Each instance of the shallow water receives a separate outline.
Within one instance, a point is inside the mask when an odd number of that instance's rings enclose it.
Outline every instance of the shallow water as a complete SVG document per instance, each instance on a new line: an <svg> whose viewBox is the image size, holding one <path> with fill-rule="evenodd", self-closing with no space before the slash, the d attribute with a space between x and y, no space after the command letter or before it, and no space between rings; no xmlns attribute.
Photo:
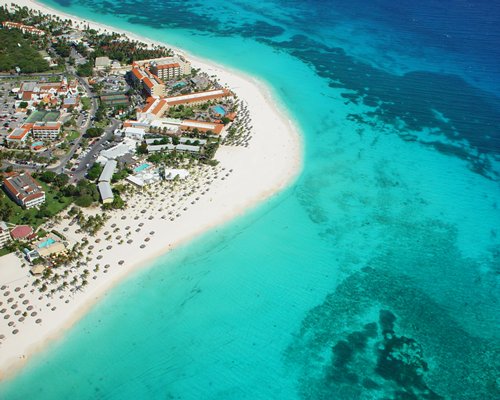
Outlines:
<svg viewBox="0 0 500 400"><path fill-rule="evenodd" d="M499 399L498 275L500 271L499 208L500 94L500 12L497 5L450 1L392 2L331 1L195 2L85 1L44 2L56 8L185 48L191 52L258 76L270 85L277 99L292 113L304 133L305 163L301 176L291 188L245 216L156 261L153 267L136 275L117 288L60 341L38 356L14 379L0 386L0 398L12 399L40 398L171 399Z"/></svg>

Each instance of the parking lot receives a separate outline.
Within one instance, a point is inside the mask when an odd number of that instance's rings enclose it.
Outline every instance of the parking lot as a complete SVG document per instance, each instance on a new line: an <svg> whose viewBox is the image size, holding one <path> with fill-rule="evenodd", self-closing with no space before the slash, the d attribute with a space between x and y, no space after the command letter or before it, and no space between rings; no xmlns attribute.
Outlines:
<svg viewBox="0 0 500 400"><path fill-rule="evenodd" d="M11 91L13 88L18 86L18 82L2 82L0 85L0 130L5 132L9 132L15 129L21 125L26 118L26 113L15 113L15 95Z"/></svg>

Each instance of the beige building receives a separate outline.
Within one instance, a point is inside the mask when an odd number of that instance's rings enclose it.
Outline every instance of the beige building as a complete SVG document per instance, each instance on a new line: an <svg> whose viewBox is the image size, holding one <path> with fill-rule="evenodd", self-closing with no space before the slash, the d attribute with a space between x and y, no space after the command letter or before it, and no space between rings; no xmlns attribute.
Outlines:
<svg viewBox="0 0 500 400"><path fill-rule="evenodd" d="M165 95L166 90L165 85L161 79L148 70L140 66L134 65L131 72L132 81L137 84L141 84L144 90L148 96L153 97L161 97Z"/></svg>
<svg viewBox="0 0 500 400"><path fill-rule="evenodd" d="M0 221L0 248L3 248L10 240L11 239L9 231L7 225L4 221Z"/></svg>
<svg viewBox="0 0 500 400"><path fill-rule="evenodd" d="M178 73L178 76L186 75L190 74L192 70L191 63L184 58L185 57L178 55L174 55L176 56L151 59L143 60L134 62L136 65L147 68L150 68L152 72L161 78L164 79L161 74L169 74ZM159 72L157 73L152 69L154 68ZM159 71L163 69L167 71L161 72Z"/></svg>
<svg viewBox="0 0 500 400"><path fill-rule="evenodd" d="M32 129L33 137L40 139L56 139L59 137L61 130L61 122L38 122L33 125Z"/></svg>
<svg viewBox="0 0 500 400"><path fill-rule="evenodd" d="M3 181L4 187L11 198L19 205L25 208L31 208L43 204L45 201L45 193L41 185L26 172L13 174Z"/></svg>

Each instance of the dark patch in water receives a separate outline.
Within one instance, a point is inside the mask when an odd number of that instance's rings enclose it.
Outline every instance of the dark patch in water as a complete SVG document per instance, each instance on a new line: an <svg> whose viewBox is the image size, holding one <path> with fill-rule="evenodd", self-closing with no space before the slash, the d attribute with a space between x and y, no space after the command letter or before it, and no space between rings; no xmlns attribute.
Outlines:
<svg viewBox="0 0 500 400"><path fill-rule="evenodd" d="M320 76L329 79L331 88L348 88L355 93L343 93L342 97L356 104L362 103L376 109L368 114L387 124L404 125L403 134L408 130L420 131L426 128L436 128L453 143L453 147L463 149L453 154L467 158L478 159L464 147L457 144L463 139L467 140L469 146L481 153L500 155L500 100L494 95L474 87L458 76L454 75L420 71L407 73L401 76L381 70L347 55L343 49L326 46L303 35L296 35L292 39L278 43L264 38L259 41L280 49L285 49L294 56L311 65ZM476 170L480 172L489 168L488 164L477 162ZM441 151L442 147L435 145L436 150Z"/></svg>
<svg viewBox="0 0 500 400"><path fill-rule="evenodd" d="M286 362L294 372L298 370L298 391L303 399L403 399L426 400L430 399L491 400L499 398L500 392L497 381L500 354L497 350L498 334L495 330L495 309L498 303L494 267L498 259L489 261L491 272L476 281L478 265L462 256L455 246L456 233L452 228L434 221L397 221L386 215L380 215L380 236L386 238L374 257L358 272L352 273L319 305L309 311L285 354ZM389 174L384 179L392 179Z"/></svg>
<svg viewBox="0 0 500 400"><path fill-rule="evenodd" d="M224 35L233 36L237 35L248 38L270 38L278 36L284 33L284 29L280 26L272 25L264 21L257 21L254 23L246 23L238 27L231 28L224 31Z"/></svg>

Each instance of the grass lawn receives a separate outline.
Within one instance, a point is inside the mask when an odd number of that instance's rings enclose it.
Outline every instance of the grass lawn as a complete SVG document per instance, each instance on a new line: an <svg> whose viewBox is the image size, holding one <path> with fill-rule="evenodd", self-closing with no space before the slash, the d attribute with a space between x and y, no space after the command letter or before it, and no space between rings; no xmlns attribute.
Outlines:
<svg viewBox="0 0 500 400"><path fill-rule="evenodd" d="M89 110L91 106L91 102L90 98L86 97L82 97L81 100L83 108L83 110Z"/></svg>
<svg viewBox="0 0 500 400"><path fill-rule="evenodd" d="M0 249L0 257L4 256L5 255L9 254L14 251L8 249L4 247Z"/></svg>
<svg viewBox="0 0 500 400"><path fill-rule="evenodd" d="M15 224L28 224L36 228L47 219L39 216L39 212L36 208L28 209L24 209L16 204L6 195L0 199L0 203L4 203L9 202L12 206L14 211L7 222ZM47 184L40 182L45 191L46 197L45 205L50 216L54 216L68 206L72 201L72 199L67 197L62 196L58 197L58 193L49 188Z"/></svg>
<svg viewBox="0 0 500 400"><path fill-rule="evenodd" d="M78 138L79 136L79 132L75 131L69 131L66 136L66 138L68 141L72 141Z"/></svg>

